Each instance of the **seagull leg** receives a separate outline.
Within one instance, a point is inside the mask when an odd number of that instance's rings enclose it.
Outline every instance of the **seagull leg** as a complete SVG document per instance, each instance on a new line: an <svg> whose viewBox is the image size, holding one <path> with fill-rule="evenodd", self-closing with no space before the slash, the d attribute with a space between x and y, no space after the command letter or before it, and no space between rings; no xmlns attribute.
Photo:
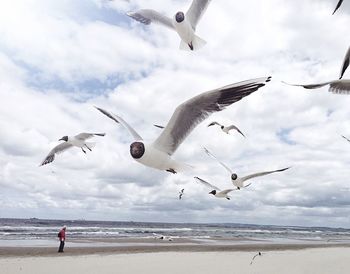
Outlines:
<svg viewBox="0 0 350 274"><path fill-rule="evenodd" d="M82 148L81 149L86 155L86 151Z"/></svg>
<svg viewBox="0 0 350 274"><path fill-rule="evenodd" d="M170 168L165 171L175 174L178 173L172 168Z"/></svg>

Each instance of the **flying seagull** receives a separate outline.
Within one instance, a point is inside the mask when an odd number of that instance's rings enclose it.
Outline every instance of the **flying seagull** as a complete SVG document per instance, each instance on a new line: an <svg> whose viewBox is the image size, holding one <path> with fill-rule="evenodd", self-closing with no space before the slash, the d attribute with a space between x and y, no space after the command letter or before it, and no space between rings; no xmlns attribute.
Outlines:
<svg viewBox="0 0 350 274"><path fill-rule="evenodd" d="M344 0L339 0L339 2L338 2L336 7L332 15L336 14L335 13L341 5L343 1Z"/></svg>
<svg viewBox="0 0 350 274"><path fill-rule="evenodd" d="M313 84L308 84L304 85L298 84L291 84L284 82L282 82L288 85L304 87L306 89L315 89L320 88L324 86L329 85L329 92L330 92L338 94L350 94L350 79L342 79L344 74L348 67L350 62L350 46L344 58L343 65L342 63L340 75L338 80L335 80L321 83Z"/></svg>
<svg viewBox="0 0 350 274"><path fill-rule="evenodd" d="M212 189L212 191L208 193L213 195L217 198L225 198L228 200L230 200L230 198L227 194L233 191L238 190L236 189L228 189L222 190L206 181L198 177L193 177L197 180L196 181Z"/></svg>
<svg viewBox="0 0 350 274"><path fill-rule="evenodd" d="M263 253L259 252L258 253L254 255L250 263L250 265L252 265L254 260L257 256L262 256Z"/></svg>
<svg viewBox="0 0 350 274"><path fill-rule="evenodd" d="M209 127L214 125L218 125L221 129L221 130L227 134L229 134L230 130L234 129L235 130L239 133L244 137L246 136L239 130L239 128L234 125L226 126L224 126L219 123L215 121L213 122L212 122L207 126Z"/></svg>
<svg viewBox="0 0 350 274"><path fill-rule="evenodd" d="M341 136L349 142L350 142L350 139L342 135Z"/></svg>
<svg viewBox="0 0 350 274"><path fill-rule="evenodd" d="M253 178L267 175L272 173L285 171L286 170L290 168L290 167L285 168L276 170L263 172L255 173L242 177L238 177L238 175L232 171L229 167L222 162L217 159L209 150L204 147L205 152L211 157L214 159L230 173L231 181L232 182L234 186L236 186L238 190L242 188L248 187L251 183L245 185L244 182L248 180Z"/></svg>
<svg viewBox="0 0 350 274"><path fill-rule="evenodd" d="M156 239L171 241L173 241L173 238L170 236L165 236L161 234L155 233L152 234L154 235Z"/></svg>
<svg viewBox="0 0 350 274"><path fill-rule="evenodd" d="M174 160L172 156L185 139L198 124L207 118L213 113L223 110L228 106L238 101L256 91L270 81L271 77L265 77L232 84L227 86L200 94L184 102L177 107L168 123L159 136L153 143L148 143L144 142L141 136L128 124L119 116L100 108L95 107L101 112L119 124L119 123L127 129L133 137L134 141L130 146L130 153L133 159L146 166L161 170L164 170L173 173L189 169L189 166Z"/></svg>
<svg viewBox="0 0 350 274"><path fill-rule="evenodd" d="M148 9L143 9L136 11L132 12L128 12L127 15L136 20L146 25L152 24L152 22L161 24L167 27L176 31L181 39L180 45L180 49L189 50L196 50L204 46L206 42L195 34L196 28L198 23L206 9L211 0L193 0L190 7L186 13L179 11L175 14L173 18L165 16L154 10Z"/></svg>
<svg viewBox="0 0 350 274"><path fill-rule="evenodd" d="M91 138L95 136L105 136L105 133L81 133L75 136L64 136L58 141L63 141L65 142L61 143L53 148L42 162L40 166L50 163L55 159L55 155L61 153L70 148L74 146L77 147L81 148L81 150L85 153L87 152L83 149L86 148L91 151L94 144L93 142L86 142L86 140Z"/></svg>
<svg viewBox="0 0 350 274"><path fill-rule="evenodd" d="M183 195L184 195L184 189L182 189L179 193L179 200L181 200Z"/></svg>

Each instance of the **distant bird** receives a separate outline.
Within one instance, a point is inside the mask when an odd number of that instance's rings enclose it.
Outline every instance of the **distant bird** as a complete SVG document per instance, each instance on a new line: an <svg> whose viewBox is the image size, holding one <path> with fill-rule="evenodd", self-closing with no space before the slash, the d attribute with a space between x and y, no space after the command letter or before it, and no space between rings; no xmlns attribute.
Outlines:
<svg viewBox="0 0 350 274"><path fill-rule="evenodd" d="M156 11L149 9L143 9L133 12L128 12L127 15L136 20L144 24L148 25L152 23L152 22L161 24L167 27L176 31L181 38L180 49L196 50L204 46L206 42L195 34L196 28L198 23L206 9L211 0L193 0L189 10L185 13L179 10L172 19L159 13Z"/></svg>
<svg viewBox="0 0 350 274"><path fill-rule="evenodd" d="M335 13L341 5L343 1L344 0L339 0L339 2L338 2L336 7L332 15L336 14Z"/></svg>
<svg viewBox="0 0 350 274"><path fill-rule="evenodd" d="M108 117L126 128L134 138L134 142L130 146L130 153L133 159L146 166L161 170L164 170L173 173L180 171L188 170L191 166L175 161L172 157L173 154L185 139L197 125L208 117L213 113L219 111L249 95L265 85L272 78L266 77L241 82L229 85L225 87L202 93L184 102L177 107L168 123L159 136L153 143L145 143L140 135L128 124L120 117L100 108L95 107L101 112Z"/></svg>
<svg viewBox="0 0 350 274"><path fill-rule="evenodd" d="M221 129L221 130L227 134L229 134L230 130L234 129L235 130L240 133L244 138L245 136L235 125L225 126L224 126L219 123L214 121L215 122L211 122L208 126L209 127L214 125L218 125Z"/></svg>
<svg viewBox="0 0 350 274"><path fill-rule="evenodd" d="M152 234L156 237L156 239L171 241L173 241L173 238L170 236L165 236L161 234L155 233Z"/></svg>
<svg viewBox="0 0 350 274"><path fill-rule="evenodd" d="M263 253L259 252L258 253L254 255L250 263L251 266L254 260L257 256L262 256L262 254Z"/></svg>
<svg viewBox="0 0 350 274"><path fill-rule="evenodd" d="M350 139L342 135L341 136L349 142L350 142Z"/></svg>
<svg viewBox="0 0 350 274"><path fill-rule="evenodd" d="M313 84L308 84L304 85L298 84L291 84L284 82L282 82L288 85L304 87L306 89L315 89L320 88L324 86L329 85L329 92L330 92L338 94L350 94L350 79L342 79L344 74L348 67L350 62L350 46L344 58L343 65L342 63L340 75L338 80L335 80L321 83Z"/></svg>
<svg viewBox="0 0 350 274"><path fill-rule="evenodd" d="M74 146L77 147L81 148L81 150L85 153L87 152L83 149L86 148L91 151L92 150L91 148L96 144L92 142L86 142L86 140L95 136L105 136L105 133L81 133L75 136L64 136L58 141L63 141L65 142L61 143L52 149L40 165L41 166L52 162L55 158L55 154L57 154L61 153L70 148Z"/></svg>
<svg viewBox="0 0 350 274"><path fill-rule="evenodd" d="M179 198L181 201L183 194L184 196L184 189L182 189L179 193Z"/></svg>
<svg viewBox="0 0 350 274"><path fill-rule="evenodd" d="M252 183L245 185L244 186L244 182L248 180L253 178L267 175L272 173L285 171L286 170L290 168L290 167L285 168L271 171L261 172L252 174L242 177L237 177L239 176L235 173L233 173L233 171L222 162L217 159L209 150L204 147L204 151L210 156L214 159L230 173L231 181L232 182L234 186L236 186L238 190L242 188L248 187Z"/></svg>
<svg viewBox="0 0 350 274"><path fill-rule="evenodd" d="M233 191L238 190L236 189L228 189L222 190L206 181L198 177L193 177L197 180L196 181L210 188L210 189L214 189L208 194L211 194L215 196L217 198L225 198L228 200L230 200L230 198L227 194Z"/></svg>

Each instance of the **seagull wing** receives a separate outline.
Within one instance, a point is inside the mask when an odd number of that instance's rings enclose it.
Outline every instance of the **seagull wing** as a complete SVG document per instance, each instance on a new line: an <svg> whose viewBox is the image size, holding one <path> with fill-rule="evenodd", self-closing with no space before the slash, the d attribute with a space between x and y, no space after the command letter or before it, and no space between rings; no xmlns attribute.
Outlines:
<svg viewBox="0 0 350 274"><path fill-rule="evenodd" d="M157 127L158 128L164 129L164 126L155 124L153 126Z"/></svg>
<svg viewBox="0 0 350 274"><path fill-rule="evenodd" d="M277 172L281 172L289 169L291 167L287 167L287 168L280 169L272 171L262 172L256 173L242 177L241 178L242 182L243 182L252 178L257 177L263 176L273 173Z"/></svg>
<svg viewBox="0 0 350 274"><path fill-rule="evenodd" d="M326 82L317 84L308 84L304 85L300 84L292 84L284 82L282 83L284 83L291 86L295 86L304 87L306 89L314 89L319 88L332 83L332 81L328 81L330 82Z"/></svg>
<svg viewBox="0 0 350 274"><path fill-rule="evenodd" d="M63 152L68 149L72 147L72 145L71 144L67 142L62 142L64 143L61 143L52 149L46 157L42 162L40 165L41 166L45 165L52 162L55 158L55 154L58 154Z"/></svg>
<svg viewBox="0 0 350 274"><path fill-rule="evenodd" d="M213 123L212 121L209 125L208 123L208 127L215 125L221 126L221 124L215 121Z"/></svg>
<svg viewBox="0 0 350 274"><path fill-rule="evenodd" d="M120 123L123 126L128 130L135 140L143 140L141 136L128 124L120 117L109 112L103 109L96 107L95 108L97 109L105 115L116 122L116 123Z"/></svg>
<svg viewBox="0 0 350 274"><path fill-rule="evenodd" d="M76 134L75 138L81 140L85 140L91 138L95 136L103 136L101 137L105 136L105 133L81 133L77 135Z"/></svg>
<svg viewBox="0 0 350 274"><path fill-rule="evenodd" d="M339 0L339 1L332 15L336 14L335 13L341 5L343 1L344 0Z"/></svg>
<svg viewBox="0 0 350 274"><path fill-rule="evenodd" d="M257 255L254 255L251 261L250 265L252 265L253 262L256 257L260 255L259 254L255 254Z"/></svg>
<svg viewBox="0 0 350 274"><path fill-rule="evenodd" d="M245 136L239 129L239 128L234 125L231 125L227 127L228 130L232 130L233 129L240 133L244 138Z"/></svg>
<svg viewBox="0 0 350 274"><path fill-rule="evenodd" d="M202 179L198 177L193 177L195 178L197 182L201 183L206 186L210 188L210 189L214 189L220 192L222 191L217 187Z"/></svg>
<svg viewBox="0 0 350 274"><path fill-rule="evenodd" d="M231 174L233 173L232 170L223 163L216 158L207 148L203 147L204 151L211 157L214 159L220 164Z"/></svg>
<svg viewBox="0 0 350 274"><path fill-rule="evenodd" d="M333 93L340 94L350 94L350 80L340 79L342 80L336 80L331 82L330 84L329 91Z"/></svg>
<svg viewBox="0 0 350 274"><path fill-rule="evenodd" d="M346 139L349 143L350 141L350 139L342 135L343 138Z"/></svg>
<svg viewBox="0 0 350 274"><path fill-rule="evenodd" d="M196 96L181 104L177 107L168 123L160 135L152 145L160 150L172 155L183 141L197 125L213 113L223 110L226 107L238 101L256 91L270 81L271 77L266 77L255 79L232 84L212 91L205 92Z"/></svg>
<svg viewBox="0 0 350 274"><path fill-rule="evenodd" d="M193 29L194 30L195 30L198 23L206 9L211 0L193 0L191 5L189 9L186 14L186 17L189 21L190 22Z"/></svg>
<svg viewBox="0 0 350 274"><path fill-rule="evenodd" d="M343 65L342 63L341 71L339 79L342 79L343 76L350 63L350 46L344 58Z"/></svg>
<svg viewBox="0 0 350 274"><path fill-rule="evenodd" d="M173 22L172 24L172 19L161 14L156 11L149 9L143 9L133 12L128 12L127 15L135 20L144 24L147 25L151 24L152 22L161 24L172 29L174 29Z"/></svg>

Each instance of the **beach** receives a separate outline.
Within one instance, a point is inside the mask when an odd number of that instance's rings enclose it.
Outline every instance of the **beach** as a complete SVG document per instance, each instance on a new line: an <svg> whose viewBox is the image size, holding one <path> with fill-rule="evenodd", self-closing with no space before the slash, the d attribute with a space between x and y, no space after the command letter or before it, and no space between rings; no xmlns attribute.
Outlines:
<svg viewBox="0 0 350 274"><path fill-rule="evenodd" d="M261 245L209 246L205 245L193 246L164 244L160 246L144 246L112 247L69 248L62 254L56 253L56 249L50 248L23 248L19 247L7 249L7 255L1 247L0 266L0 273L13 274L19 273L36 274L44 274L69 273L80 274L145 273L165 273L169 274L176 273L199 273L203 274L210 273L290 273L328 273L349 273L350 267L350 246L322 245ZM261 256L257 256L251 265L252 257L259 251L263 252Z"/></svg>

